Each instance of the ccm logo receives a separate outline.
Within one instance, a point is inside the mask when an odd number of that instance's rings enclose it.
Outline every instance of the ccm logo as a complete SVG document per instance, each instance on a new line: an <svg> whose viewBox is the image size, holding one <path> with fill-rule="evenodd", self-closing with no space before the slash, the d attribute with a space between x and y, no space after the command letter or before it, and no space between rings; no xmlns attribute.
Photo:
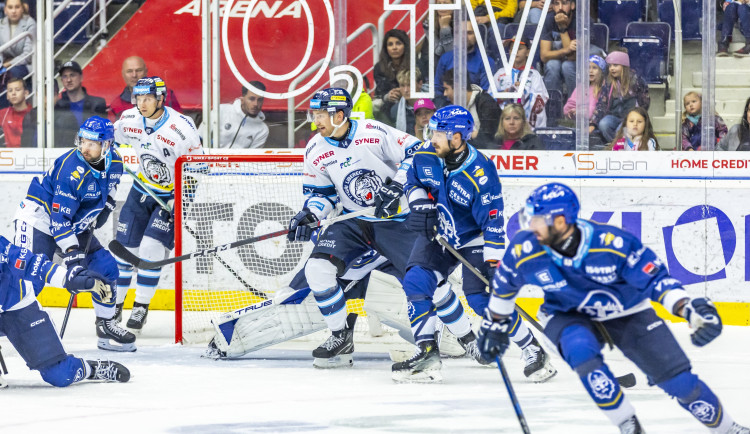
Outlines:
<svg viewBox="0 0 750 434"><path fill-rule="evenodd" d="M41 319L31 323L30 326L32 328L44 322L46 320L43 318Z"/></svg>

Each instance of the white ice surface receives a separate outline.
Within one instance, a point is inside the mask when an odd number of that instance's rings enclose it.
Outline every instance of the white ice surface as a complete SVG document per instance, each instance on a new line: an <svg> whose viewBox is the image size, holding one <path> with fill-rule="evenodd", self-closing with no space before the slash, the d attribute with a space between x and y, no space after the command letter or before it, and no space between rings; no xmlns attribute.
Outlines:
<svg viewBox="0 0 750 434"><path fill-rule="evenodd" d="M61 390L45 384L37 372L29 370L4 337L0 341L10 374L5 377L11 387L0 391L0 433L23 432L175 433L192 432L218 433L263 432L399 432L422 433L475 432L521 432L497 367L482 367L467 359L444 359L443 384L421 385L396 385L390 380L390 361L387 354L356 352L353 369L314 370L310 354L314 342L304 343L305 349L268 349L234 361L213 361L199 358L204 348L172 345L172 312L152 311L135 353L115 353L96 350L93 309L78 309L73 312L64 341L67 351L88 359L109 358L125 364L133 374L129 384L78 383ZM593 404L578 379L560 358L553 361L560 373L544 385L528 383L523 376L519 350L512 346L504 359L532 433L614 433L619 432ZM750 425L750 327L727 327L717 341L701 349L690 345L687 325L670 325L693 362L694 369L720 397L727 412L739 422ZM647 386L645 377L619 352L605 351L605 357L616 376L635 371L639 384L627 392L645 429L650 433L702 433L707 431L660 389ZM62 323L63 309L49 309L57 325Z"/></svg>

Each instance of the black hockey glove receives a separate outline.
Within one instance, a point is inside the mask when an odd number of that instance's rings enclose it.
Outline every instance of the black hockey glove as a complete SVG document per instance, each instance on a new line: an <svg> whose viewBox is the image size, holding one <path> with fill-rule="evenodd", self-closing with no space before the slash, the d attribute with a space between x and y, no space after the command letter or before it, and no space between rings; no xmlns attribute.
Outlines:
<svg viewBox="0 0 750 434"><path fill-rule="evenodd" d="M104 207L97 217L95 225L95 228L98 229L104 226L110 215L116 207L116 203L115 199L110 196L108 196Z"/></svg>
<svg viewBox="0 0 750 434"><path fill-rule="evenodd" d="M381 186L375 198L375 209L374 216L377 218L389 218L397 214L398 214L399 204L399 200L403 193L403 185L394 181L390 178L386 178L385 184Z"/></svg>
<svg viewBox="0 0 750 434"><path fill-rule="evenodd" d="M105 283L105 278L98 273L85 269L80 266L74 266L67 271L65 282L65 288L72 294L77 294L81 292L91 292L94 297L96 297L104 303L110 303L113 299L113 294L110 285Z"/></svg>
<svg viewBox="0 0 750 434"><path fill-rule="evenodd" d="M691 340L693 344L700 347L706 345L720 335L722 330L722 324L721 319L713 303L709 300L701 297L693 299L685 306L684 315L691 327L695 330L691 336Z"/></svg>
<svg viewBox="0 0 750 434"><path fill-rule="evenodd" d="M437 232L438 221L436 204L431 199L418 199L410 203L410 213L406 221L406 225L409 230L425 235L430 239L434 238Z"/></svg>
<svg viewBox="0 0 750 434"><path fill-rule="evenodd" d="M486 261L480 266L479 270L482 274L487 280L490 286L493 279L498 265L498 261L492 260L490 261Z"/></svg>
<svg viewBox="0 0 750 434"><path fill-rule="evenodd" d="M485 309L479 333L477 344L482 357L486 360L494 360L496 356L502 356L509 346L509 332L511 324L509 317L501 318L496 318L486 307Z"/></svg>
<svg viewBox="0 0 750 434"><path fill-rule="evenodd" d="M63 254L62 259L62 264L65 268L69 270L77 266L86 266L86 255L84 251L77 247ZM93 234L88 235L93 237Z"/></svg>
<svg viewBox="0 0 750 434"><path fill-rule="evenodd" d="M315 228L308 226L310 223L314 223L318 221L318 219L313 212L311 212L308 208L305 208L291 219L289 225L289 232L287 235L288 241L309 241Z"/></svg>

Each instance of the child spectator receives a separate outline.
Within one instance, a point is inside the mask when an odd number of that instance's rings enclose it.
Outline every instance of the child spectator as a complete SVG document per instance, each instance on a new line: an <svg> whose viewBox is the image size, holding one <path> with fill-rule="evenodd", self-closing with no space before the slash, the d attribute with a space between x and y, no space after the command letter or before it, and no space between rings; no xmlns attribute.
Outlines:
<svg viewBox="0 0 750 434"><path fill-rule="evenodd" d="M660 149L657 141L654 135L650 119L646 110L641 107L635 107L630 110L625 117L625 121L619 129L615 138L611 145L611 150L616 151L652 151Z"/></svg>
<svg viewBox="0 0 750 434"><path fill-rule="evenodd" d="M399 29L391 29L385 33L381 49L380 58L373 71L376 86L375 91L376 100L374 102L375 109L378 110L382 107L383 102L396 103L401 96L397 79L398 72L408 69L410 64L410 58L409 39L406 33Z"/></svg>
<svg viewBox="0 0 750 434"><path fill-rule="evenodd" d="M605 59L610 72L598 98L596 108L590 119L589 131L593 132L597 127L606 141L611 142L615 137L615 133L628 112L636 106L648 110L650 103L648 88L644 80L631 70L628 54L622 51L616 51L609 54Z"/></svg>
<svg viewBox="0 0 750 434"><path fill-rule="evenodd" d="M4 143L6 147L21 147L21 140L23 124L23 120L26 114L31 110L31 106L26 104L26 100L29 93L23 79L19 77L14 77L9 80L6 88L8 100L11 106L0 110L0 127L4 136Z"/></svg>
<svg viewBox="0 0 750 434"><path fill-rule="evenodd" d="M744 107L744 109L740 119L740 123L733 125L727 134L719 141L718 150L727 151L750 151L750 98L748 98Z"/></svg>
<svg viewBox="0 0 750 434"><path fill-rule="evenodd" d="M723 2L724 17L721 32L721 39L718 44L717 56L724 57L729 56L728 49L732 39L732 35L735 24L739 21L739 27L741 32L745 39L745 46L739 50L733 53L735 57L746 57L750 55L750 7L748 0L728 0Z"/></svg>
<svg viewBox="0 0 750 434"><path fill-rule="evenodd" d="M505 106L502 111L496 134L493 148L505 150L544 150L545 146L539 137L533 133L526 119L524 109L520 104L512 103Z"/></svg>
<svg viewBox="0 0 750 434"><path fill-rule="evenodd" d="M542 127L546 127L546 119L545 106L549 96L541 76L537 70L532 68L529 72L527 83L520 84L521 76L526 66L526 62L528 58L530 50L530 44L528 38L521 38L513 66L511 71L507 71L503 68L498 71L494 77L498 90L502 92L513 92L522 87L523 91L522 97L519 101L525 109L527 122L532 129ZM514 43L515 39L511 39L504 41L507 52L511 50L510 44Z"/></svg>
<svg viewBox="0 0 750 434"><path fill-rule="evenodd" d="M399 84L399 94L401 95L395 103L385 101L383 105L382 111L388 118L389 124L401 131L408 132L413 130L415 120L412 108L416 100L415 98L411 98L410 75L411 71L407 69L399 71L397 75L397 80ZM418 91L426 91L429 89L423 89L423 82L421 73L419 69L415 69L415 83Z"/></svg>
<svg viewBox="0 0 750 434"><path fill-rule="evenodd" d="M492 146L493 139L500 117L500 109L496 100L479 86L475 84L472 84L467 81L465 84L467 105L466 106L474 120L474 128L470 139L470 143L477 148L488 148ZM450 103L454 103L454 76L452 68L446 72L443 76L444 95L443 99Z"/></svg>
<svg viewBox="0 0 750 434"><path fill-rule="evenodd" d="M427 126L431 117L435 112L436 108L433 102L429 99L417 99L413 106L415 118L414 134L419 140L424 141L424 130Z"/></svg>
<svg viewBox="0 0 750 434"><path fill-rule="evenodd" d="M590 120L595 110L598 98L604 82L604 76L607 66L604 59L597 55L591 55L589 58L589 76L588 109L588 115ZM576 87L566 103L563 110L566 117L574 119L576 115L577 88Z"/></svg>
<svg viewBox="0 0 750 434"><path fill-rule="evenodd" d="M681 149L685 151L697 151L701 150L701 126L702 104L702 96L700 93L691 91L686 94L683 101L684 105L684 110L682 114L681 143ZM727 133L727 126L721 117L716 113L714 118L715 136L717 144Z"/></svg>

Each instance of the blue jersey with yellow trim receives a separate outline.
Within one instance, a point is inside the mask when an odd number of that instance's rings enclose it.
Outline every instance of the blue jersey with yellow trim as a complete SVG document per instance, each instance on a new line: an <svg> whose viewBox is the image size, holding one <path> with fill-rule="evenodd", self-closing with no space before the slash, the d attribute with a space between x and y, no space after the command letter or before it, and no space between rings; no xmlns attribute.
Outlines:
<svg viewBox="0 0 750 434"><path fill-rule="evenodd" d="M33 297L35 293L41 291L45 284L58 269L64 270L52 263L44 254L36 255L26 249L14 245L4 237L0 236L0 313L11 309L18 304L27 296Z"/></svg>
<svg viewBox="0 0 750 434"><path fill-rule="evenodd" d="M484 243L484 260L499 260L505 247L505 237L503 211L503 202L501 184L494 163L468 143L469 156L460 167L452 171L448 171L443 160L437 156L434 148L430 142L424 142L417 151L411 167L407 172L406 194L411 202L418 199L427 198L429 193L437 204L440 227L439 232L456 248Z"/></svg>
<svg viewBox="0 0 750 434"><path fill-rule="evenodd" d="M32 180L25 199L40 205L49 217L48 230L60 247L65 251L70 246L78 244L76 235L85 231L95 220L105 206L108 196L114 197L123 172L122 158L116 150L112 150L111 162L107 171L100 171L91 167L76 149L72 149L56 159L52 167L41 179L37 177Z"/></svg>
<svg viewBox="0 0 750 434"><path fill-rule="evenodd" d="M666 294L674 290L682 290L681 283L670 276L667 269L652 250L646 247L634 236L617 227L599 224L585 220L578 220L577 225L583 235L575 257L564 257L549 247L541 245L531 230L520 231L513 237L493 279L490 309L497 313L506 314L513 310L513 300L523 285L529 284L541 287L544 292L543 313L547 315L577 311L599 321L624 316L650 307L649 300L664 303Z"/></svg>

